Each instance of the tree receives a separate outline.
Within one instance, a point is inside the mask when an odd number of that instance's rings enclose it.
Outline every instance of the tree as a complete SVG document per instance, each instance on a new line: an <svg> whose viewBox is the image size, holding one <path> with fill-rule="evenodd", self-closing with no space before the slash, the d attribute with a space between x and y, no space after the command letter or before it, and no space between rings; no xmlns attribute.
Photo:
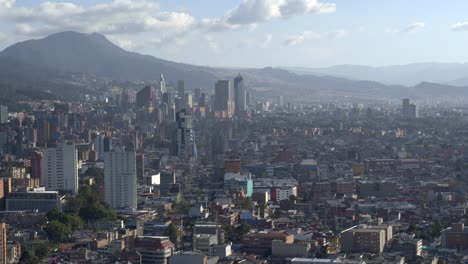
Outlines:
<svg viewBox="0 0 468 264"><path fill-rule="evenodd" d="M34 264L39 262L37 261L39 261L37 257L33 255L30 251L24 251L21 256L19 260L19 263L26 264Z"/></svg>
<svg viewBox="0 0 468 264"><path fill-rule="evenodd" d="M236 233L237 233L241 236L242 236L249 233L251 229L251 226L250 225L245 223L240 223L242 224L235 228Z"/></svg>
<svg viewBox="0 0 468 264"><path fill-rule="evenodd" d="M164 233L164 235L169 237L171 242L175 244L177 244L180 232L180 229L172 222L171 222L166 229Z"/></svg>
<svg viewBox="0 0 468 264"><path fill-rule="evenodd" d="M254 204L251 198L252 197L247 197L243 199L242 203L242 207L243 209L252 211L254 208Z"/></svg>
<svg viewBox="0 0 468 264"><path fill-rule="evenodd" d="M69 236L71 233L71 228L67 225L56 220L52 220L54 221L50 221L44 229L44 230L52 241L59 242L64 242L68 240Z"/></svg>
<svg viewBox="0 0 468 264"><path fill-rule="evenodd" d="M49 251L50 249L48 244L44 242L45 243L38 243L34 244L33 249L34 247L34 255L39 259L37 260L41 261L49 255Z"/></svg>

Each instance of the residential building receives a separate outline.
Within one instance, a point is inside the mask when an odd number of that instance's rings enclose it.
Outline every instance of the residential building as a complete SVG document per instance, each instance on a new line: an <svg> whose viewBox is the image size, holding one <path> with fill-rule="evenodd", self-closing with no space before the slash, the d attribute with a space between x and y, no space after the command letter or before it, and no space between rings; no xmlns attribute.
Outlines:
<svg viewBox="0 0 468 264"><path fill-rule="evenodd" d="M77 193L78 191L78 165L77 152L74 143L60 143L54 148L49 148L44 151L42 161L42 181L47 191L67 191Z"/></svg>
<svg viewBox="0 0 468 264"><path fill-rule="evenodd" d="M105 200L113 209L128 209L137 210L137 187L136 164L136 155L134 151L125 151L122 149L117 149L104 153L104 176L105 196Z"/></svg>
<svg viewBox="0 0 468 264"><path fill-rule="evenodd" d="M173 243L169 239L169 237L159 236L139 236L135 238L135 250L141 254L142 264L165 264L169 263L168 260L174 253L174 247Z"/></svg>

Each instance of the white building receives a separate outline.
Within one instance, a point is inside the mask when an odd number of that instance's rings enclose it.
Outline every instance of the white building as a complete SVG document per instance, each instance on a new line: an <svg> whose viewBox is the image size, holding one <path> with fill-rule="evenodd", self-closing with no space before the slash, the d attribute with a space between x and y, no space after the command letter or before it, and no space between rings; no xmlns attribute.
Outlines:
<svg viewBox="0 0 468 264"><path fill-rule="evenodd" d="M113 209L137 209L137 187L136 164L136 155L134 151L114 150L109 152L104 152L104 172L105 194L105 200Z"/></svg>
<svg viewBox="0 0 468 264"><path fill-rule="evenodd" d="M76 193L78 192L78 165L77 152L74 143L61 143L55 148L49 148L44 151L42 162L42 181L47 191L56 191L60 190L69 191Z"/></svg>

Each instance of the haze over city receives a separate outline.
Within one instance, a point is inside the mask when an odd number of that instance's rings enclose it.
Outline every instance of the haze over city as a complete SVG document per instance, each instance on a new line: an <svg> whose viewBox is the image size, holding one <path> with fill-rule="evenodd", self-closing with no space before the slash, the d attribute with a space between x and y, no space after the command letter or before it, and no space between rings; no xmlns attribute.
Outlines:
<svg viewBox="0 0 468 264"><path fill-rule="evenodd" d="M273 0L189 0L159 1L146 0L74 1L0 0L0 264L62 263L67 264L113 263L164 264L307 264L333 263L360 264L435 264L468 263L468 69L466 47L468 40L468 1Z"/></svg>

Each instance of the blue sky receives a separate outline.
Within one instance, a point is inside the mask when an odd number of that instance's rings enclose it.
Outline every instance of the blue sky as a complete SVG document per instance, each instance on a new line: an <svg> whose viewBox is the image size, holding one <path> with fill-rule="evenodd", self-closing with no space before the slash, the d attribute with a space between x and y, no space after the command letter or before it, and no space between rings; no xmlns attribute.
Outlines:
<svg viewBox="0 0 468 264"><path fill-rule="evenodd" d="M0 50L17 41L33 38L40 38L52 33L67 30L73 30L88 33L96 31L105 35L113 42L124 48L170 60L201 65L244 67L287 66L320 67L341 64L356 64L376 66L422 62L468 62L468 54L465 50L468 43L468 1L396 0L386 1L364 0L189 0L156 1L148 0L120 0L108 1L88 0L61 2L30 0L0 0Z"/></svg>

